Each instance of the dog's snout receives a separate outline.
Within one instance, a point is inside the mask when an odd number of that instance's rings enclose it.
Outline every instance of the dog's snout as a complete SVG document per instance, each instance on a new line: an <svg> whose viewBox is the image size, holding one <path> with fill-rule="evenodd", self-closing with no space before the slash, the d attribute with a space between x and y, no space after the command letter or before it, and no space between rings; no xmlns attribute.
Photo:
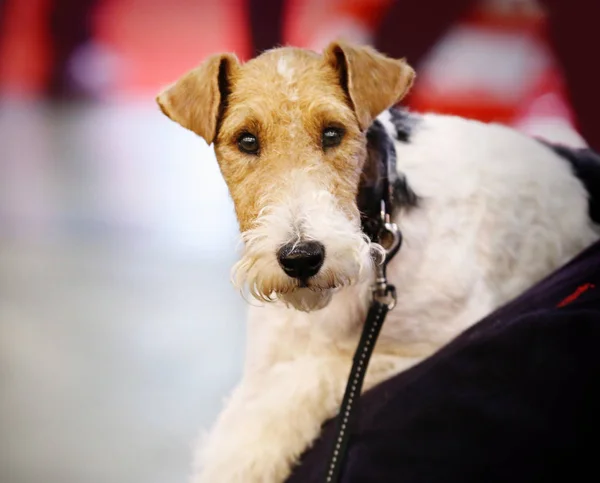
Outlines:
<svg viewBox="0 0 600 483"><path fill-rule="evenodd" d="M279 263L286 274L291 277L303 280L307 279L317 274L323 264L325 256L325 250L323 244L313 241L295 244L291 243L287 244L280 248L277 255Z"/></svg>

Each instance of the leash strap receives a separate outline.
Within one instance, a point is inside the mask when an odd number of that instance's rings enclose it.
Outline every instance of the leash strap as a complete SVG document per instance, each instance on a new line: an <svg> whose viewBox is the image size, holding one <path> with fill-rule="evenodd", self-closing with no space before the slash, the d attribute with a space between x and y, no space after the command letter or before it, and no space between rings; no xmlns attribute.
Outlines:
<svg viewBox="0 0 600 483"><path fill-rule="evenodd" d="M385 195L381 201L380 218L377 222L377 231L372 234L372 240L382 245L386 252L385 260L376 266L375 280L372 289L372 300L356 351L353 358L353 362L340 409L336 423L335 439L326 473L326 483L337 483L340 478L355 420L364 379L373 350L388 311L394 308L396 301L396 292L395 287L387 282L386 269L387 265L400 249L402 242L402 235L396 224L391 221L389 198ZM387 183L385 192L389 194L389 187Z"/></svg>
<svg viewBox="0 0 600 483"><path fill-rule="evenodd" d="M374 300L371 304L357 348L354 355L352 367L337 420L333 453L330 459L327 471L326 483L333 483L339 481L344 463L354 421L356 417L356 411L369 361L375 344L389 308L388 304Z"/></svg>

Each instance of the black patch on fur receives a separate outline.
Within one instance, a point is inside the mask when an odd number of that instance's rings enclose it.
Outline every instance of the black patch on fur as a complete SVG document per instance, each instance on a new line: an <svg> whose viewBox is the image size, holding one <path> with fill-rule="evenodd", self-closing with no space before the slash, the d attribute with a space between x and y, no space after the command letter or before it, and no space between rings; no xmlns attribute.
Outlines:
<svg viewBox="0 0 600 483"><path fill-rule="evenodd" d="M600 224L600 154L588 148L583 148L577 149L550 143L543 141L545 145L568 162L571 166L573 172L582 183L588 192L588 205L589 215L595 224ZM566 212L564 216L569 216Z"/></svg>
<svg viewBox="0 0 600 483"><path fill-rule="evenodd" d="M380 121L375 120L367 132L367 159L361 177L357 199L364 231L368 234L373 233L380 216L381 201L385 196L385 189L391 190L389 196L392 205L389 209L393 215L397 209L415 207L418 200L416 194L411 189L405 176L398 174L396 166L396 152L393 141Z"/></svg>
<svg viewBox="0 0 600 483"><path fill-rule="evenodd" d="M392 108L389 110L392 123L396 129L397 140L404 143L409 143L412 134L415 128L420 121L420 117L407 111L407 110L399 108Z"/></svg>
<svg viewBox="0 0 600 483"><path fill-rule="evenodd" d="M418 200L417 196L412 190L408 183L407 179L405 175L400 175L393 181L392 188L392 195L393 205L396 207L416 207Z"/></svg>

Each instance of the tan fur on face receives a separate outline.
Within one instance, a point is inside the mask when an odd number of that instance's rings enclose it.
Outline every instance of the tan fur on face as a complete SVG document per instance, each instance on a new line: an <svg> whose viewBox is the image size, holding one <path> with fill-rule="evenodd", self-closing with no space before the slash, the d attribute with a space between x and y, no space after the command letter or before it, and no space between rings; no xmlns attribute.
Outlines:
<svg viewBox="0 0 600 483"><path fill-rule="evenodd" d="M278 198L278 194L289 189L288 183L293 182L289 175L291 169L303 169L311 172L314 180L333 193L352 218L358 216L355 204L358 181L365 156L365 140L338 80L338 73L318 55L295 49L279 49L267 53L247 63L232 80L233 87L215 145L216 154L233 199L242 232L251 227L261 209ZM324 128L332 125L344 128L346 132L341 146L324 151L321 146L321 136ZM239 133L247 131L257 136L260 144L260 156L241 154L237 145Z"/></svg>
<svg viewBox="0 0 600 483"><path fill-rule="evenodd" d="M232 54L221 54L213 56L159 95L157 100L163 112L173 120L203 137L210 145L214 140L218 160L234 201L241 230L249 229L263 205L277 196L277 191L286 189L286 173L291 167L311 169L322 184L336 194L342 207L353 217L357 216L354 200L365 154L364 132L376 115L402 98L413 82L414 72L404 61L387 58L369 47L358 47L335 41L321 55L300 49L285 48L269 51L242 66ZM320 148L321 131L330 124L342 127L347 131L342 145L325 153ZM262 153L256 158L240 152L237 146L237 138L244 129L258 136Z"/></svg>

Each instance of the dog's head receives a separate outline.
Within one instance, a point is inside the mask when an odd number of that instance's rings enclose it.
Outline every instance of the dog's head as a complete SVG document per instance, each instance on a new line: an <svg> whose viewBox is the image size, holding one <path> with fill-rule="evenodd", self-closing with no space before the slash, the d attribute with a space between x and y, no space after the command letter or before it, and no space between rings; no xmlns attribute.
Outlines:
<svg viewBox="0 0 600 483"><path fill-rule="evenodd" d="M263 300L281 299L300 310L313 310L326 306L334 289L359 281L371 266L374 247L362 233L356 200L360 177L366 157L366 131L377 115L400 100L411 86L414 73L404 60L393 60L370 48L335 42L321 54L298 49L286 48L271 50L242 65L233 54L215 55L177 81L158 96L157 101L167 116L214 145L217 159L233 200L244 243L244 254L234 269L236 283L247 285L254 296Z"/></svg>

